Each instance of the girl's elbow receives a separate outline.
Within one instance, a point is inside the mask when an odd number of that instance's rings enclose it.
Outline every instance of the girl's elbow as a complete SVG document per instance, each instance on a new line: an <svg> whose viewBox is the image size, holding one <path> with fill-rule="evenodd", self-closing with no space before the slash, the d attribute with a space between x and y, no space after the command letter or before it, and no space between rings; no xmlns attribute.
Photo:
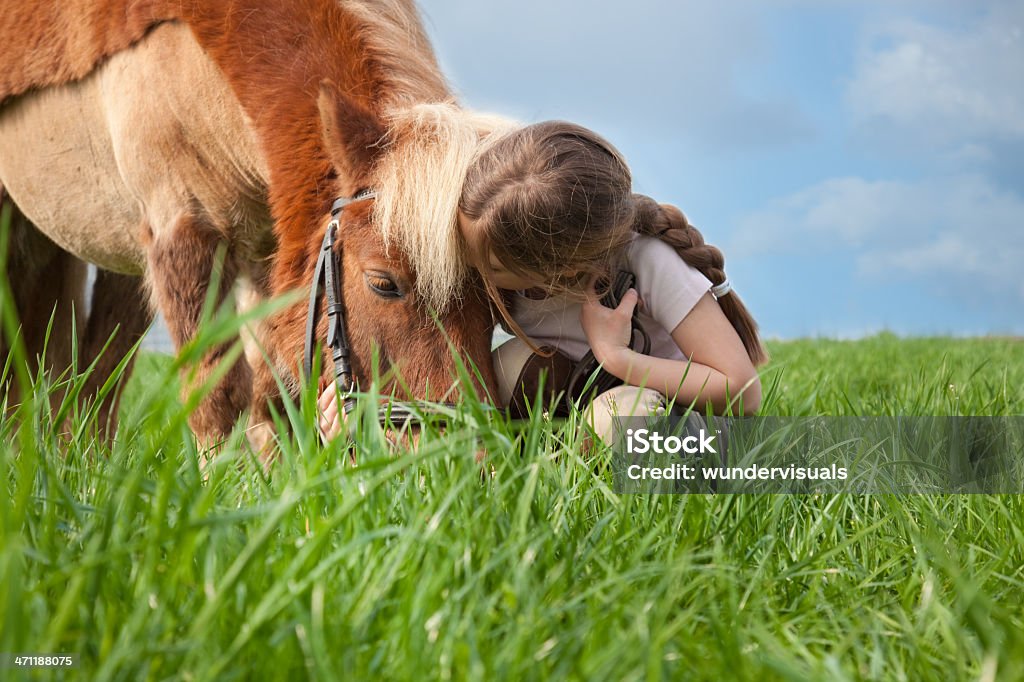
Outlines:
<svg viewBox="0 0 1024 682"><path fill-rule="evenodd" d="M742 416L752 416L757 413L761 404L762 396L759 384L755 390L751 390L744 392L741 410Z"/></svg>
<svg viewBox="0 0 1024 682"><path fill-rule="evenodd" d="M734 413L743 416L751 416L757 413L762 401L762 388L759 376L754 372L752 376L748 376L738 377L740 380L733 384L741 387L739 395L733 400L734 408Z"/></svg>

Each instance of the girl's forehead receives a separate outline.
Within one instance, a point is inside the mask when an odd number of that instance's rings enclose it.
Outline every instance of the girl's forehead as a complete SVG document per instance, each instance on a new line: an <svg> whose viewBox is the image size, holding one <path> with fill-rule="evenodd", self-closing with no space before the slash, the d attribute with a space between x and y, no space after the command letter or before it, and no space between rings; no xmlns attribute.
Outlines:
<svg viewBox="0 0 1024 682"><path fill-rule="evenodd" d="M477 233L475 222L464 213L461 208L457 210L457 223L459 228L467 238L473 233Z"/></svg>
<svg viewBox="0 0 1024 682"><path fill-rule="evenodd" d="M488 249L488 263L492 270L505 270L506 266L492 249Z"/></svg>
<svg viewBox="0 0 1024 682"><path fill-rule="evenodd" d="M457 210L457 226L465 242L471 251L479 253L481 245L481 240L484 239L483 231L475 220L468 217L461 210Z"/></svg>

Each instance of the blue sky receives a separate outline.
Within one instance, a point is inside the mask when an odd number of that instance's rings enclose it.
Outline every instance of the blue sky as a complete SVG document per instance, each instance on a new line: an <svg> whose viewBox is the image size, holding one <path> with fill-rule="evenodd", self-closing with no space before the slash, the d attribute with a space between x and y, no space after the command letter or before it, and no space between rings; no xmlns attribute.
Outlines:
<svg viewBox="0 0 1024 682"><path fill-rule="evenodd" d="M420 4L443 68L466 105L531 121L562 117L595 129L621 149L633 169L636 190L681 207L706 236L725 251L728 273L769 337L823 336L856 337L886 329L901 334L1024 334L1024 3L1003 1L737 0L727 3L637 0L630 3L523 0L511 4L462 0L426 0Z"/></svg>

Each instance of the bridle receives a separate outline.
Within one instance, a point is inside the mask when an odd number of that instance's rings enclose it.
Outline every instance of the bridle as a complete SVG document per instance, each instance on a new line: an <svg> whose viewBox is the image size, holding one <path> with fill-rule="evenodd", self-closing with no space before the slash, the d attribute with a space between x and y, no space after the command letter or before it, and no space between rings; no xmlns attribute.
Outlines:
<svg viewBox="0 0 1024 682"><path fill-rule="evenodd" d="M357 401L355 393L356 388L351 365L351 351L341 293L340 263L334 247L340 224L341 213L349 204L377 197L375 191L366 189L350 197L342 197L335 200L331 209L331 218L319 251L309 299L305 338L303 372L308 382L312 377L313 361L320 310L319 301L322 292L326 300L326 312L328 321L325 345L331 349L337 387L343 399L342 406L346 415L355 408ZM398 426L421 420L426 413L445 414L444 408L454 408L451 403L433 404L387 400L384 411L378 413L378 421L383 425L388 423Z"/></svg>
<svg viewBox="0 0 1024 682"><path fill-rule="evenodd" d="M326 344L331 350L334 363L336 383L342 394L348 396L346 402L346 412L351 411L347 401L355 401L351 394L354 387L350 358L351 353L343 307L340 296L340 264L333 247L340 224L340 216L345 207L352 203L373 198L377 195L371 190L364 190L351 197L341 197L334 202L331 209L331 218L319 251L311 288L307 318L304 353L304 374L307 379L311 379L316 332L320 314L319 299L322 290L325 297L328 322Z"/></svg>

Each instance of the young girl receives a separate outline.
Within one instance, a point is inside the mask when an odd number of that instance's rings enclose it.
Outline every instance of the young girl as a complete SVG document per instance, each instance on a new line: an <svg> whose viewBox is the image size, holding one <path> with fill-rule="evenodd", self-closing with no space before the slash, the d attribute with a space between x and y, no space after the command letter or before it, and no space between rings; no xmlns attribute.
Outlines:
<svg viewBox="0 0 1024 682"><path fill-rule="evenodd" d="M510 399L523 363L541 345L552 346L577 362L590 348L603 367L624 384L596 397L588 416L599 437L611 437L612 416L648 415L661 409L667 400L703 412L709 404L715 413L752 414L760 405L761 389L755 366L767 359L754 322L726 279L721 251L708 244L678 209L631 192L631 173L618 151L593 132L568 122L549 121L517 129L488 142L468 169L457 218L472 264L480 271L491 298L507 325L517 336L494 352L502 402ZM620 269L634 273L637 281L614 310L599 303L595 282L608 280ZM320 395L321 427L328 436L339 432L334 386ZM630 349L631 319L635 306L640 306L638 320L651 339L650 354L644 355Z"/></svg>

